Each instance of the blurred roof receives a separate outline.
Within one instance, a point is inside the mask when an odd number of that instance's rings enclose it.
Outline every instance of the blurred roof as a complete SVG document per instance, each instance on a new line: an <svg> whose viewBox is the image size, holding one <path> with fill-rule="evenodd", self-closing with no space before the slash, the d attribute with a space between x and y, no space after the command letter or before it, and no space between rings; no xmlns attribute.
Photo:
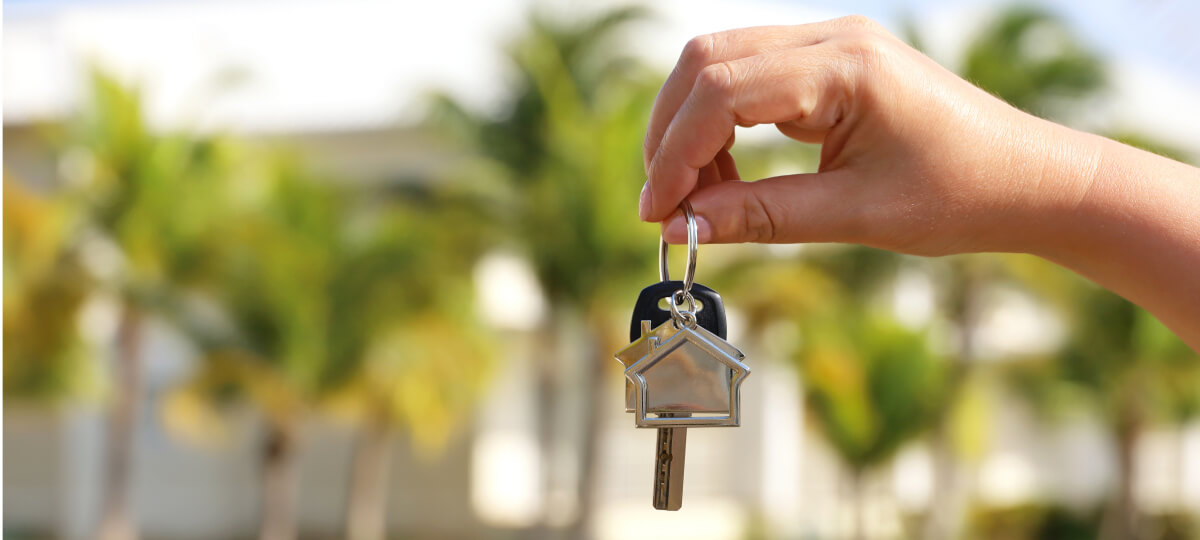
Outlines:
<svg viewBox="0 0 1200 540"><path fill-rule="evenodd" d="M4 25L4 120L7 125L60 116L74 105L86 66L94 64L142 88L152 125L276 133L378 129L419 119L423 95L434 89L446 89L474 107L485 111L500 99L507 73L499 44L520 31L526 14L534 4L552 12L577 13L579 4L565 1L495 0L487 3L468 0L404 3L352 0L339 2L256 0L105 1L7 2ZM1167 140L1200 153L1200 113L1200 68L1200 42L1190 38L1200 17L1179 17L1199 10L1187 3L1110 0L1086 5L1055 0L1046 3L1112 59L1116 90L1104 109L1104 123L1150 130ZM634 51L667 70L684 42L693 35L740 26L809 22L858 11L896 29L899 16L908 11L918 22L936 58L958 49L998 3L915 0L898 3L877 0L795 2L755 0L733 4L711 0L667 0L652 3L660 17L639 27ZM590 3L586 9L604 9L626 2L608 1Z"/></svg>

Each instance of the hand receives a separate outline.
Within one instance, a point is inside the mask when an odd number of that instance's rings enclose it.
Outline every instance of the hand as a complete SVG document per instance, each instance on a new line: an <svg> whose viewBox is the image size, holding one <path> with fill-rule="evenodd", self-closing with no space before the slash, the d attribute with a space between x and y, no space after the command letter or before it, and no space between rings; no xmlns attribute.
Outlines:
<svg viewBox="0 0 1200 540"><path fill-rule="evenodd" d="M1019 250L1020 235L1035 232L1046 220L1038 218L1076 203L1087 188L1088 169L1096 166L1098 152L1068 130L1026 115L954 75L863 17L849 17L810 25L749 28L698 37L689 42L656 101L646 135L644 157L648 179L639 213L644 220L658 221L669 218L686 196L697 213L701 242L851 242L910 253L934 255L968 251ZM823 144L819 173L781 176L756 182L740 182L730 151L735 127L772 123L786 135L800 141ZM667 241L684 242L683 223L677 220L666 224Z"/></svg>
<svg viewBox="0 0 1200 540"><path fill-rule="evenodd" d="M1060 263L1146 308L1200 352L1200 170L1099 137L1075 131L1025 114L960 79L861 16L806 25L750 28L697 37L689 42L655 102L643 149L647 177L638 212L645 221L664 221L664 238L679 244L687 239L677 208L685 196L695 208L700 242L847 242L925 256L984 251L1026 252ZM794 140L822 144L818 173L779 176L754 182L742 182L730 153L735 127L771 123Z"/></svg>

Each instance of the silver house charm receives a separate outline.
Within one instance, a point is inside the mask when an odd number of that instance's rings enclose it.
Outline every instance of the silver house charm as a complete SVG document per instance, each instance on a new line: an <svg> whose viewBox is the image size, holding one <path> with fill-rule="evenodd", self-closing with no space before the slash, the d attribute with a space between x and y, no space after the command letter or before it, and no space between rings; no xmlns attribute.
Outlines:
<svg viewBox="0 0 1200 540"><path fill-rule="evenodd" d="M625 370L625 375L634 388L635 423L639 427L666 428L671 427L738 426L740 422L740 386L751 370L742 362L744 355L732 345L698 326L685 324L664 340L660 337L664 326L674 326L675 321L669 321L642 338L649 353ZM630 348L640 345L636 341Z"/></svg>
<svg viewBox="0 0 1200 540"><path fill-rule="evenodd" d="M642 321L641 322L641 337L620 351L615 354L615 358L620 362L626 371L640 360L648 356L652 351L651 347L652 343L660 343L666 341L675 331L670 322L662 324L657 328L651 330L650 321ZM635 412L637 395L635 382L627 377L625 387L625 412L631 413Z"/></svg>

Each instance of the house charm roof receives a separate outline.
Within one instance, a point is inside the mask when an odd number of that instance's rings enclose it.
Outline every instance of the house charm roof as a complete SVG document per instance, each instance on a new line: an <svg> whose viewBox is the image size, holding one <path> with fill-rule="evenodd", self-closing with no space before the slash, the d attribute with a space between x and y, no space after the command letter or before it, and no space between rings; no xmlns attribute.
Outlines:
<svg viewBox="0 0 1200 540"><path fill-rule="evenodd" d="M724 340L698 325L686 325L676 329L673 321L667 321L617 353L617 359L626 365L625 374L633 389L632 406L637 427L656 427L738 426L740 421L740 385L751 370L742 362L745 355ZM630 396L627 387L627 409L631 407ZM641 357L633 362L633 357L639 353Z"/></svg>
<svg viewBox="0 0 1200 540"><path fill-rule="evenodd" d="M650 321L640 321L641 329L641 337L620 351L615 354L615 358L621 363L626 370L643 358L650 354L652 350L652 343L660 343L666 341L676 331L670 320L651 330ZM625 388L626 412L635 412L636 386L632 380L627 378Z"/></svg>

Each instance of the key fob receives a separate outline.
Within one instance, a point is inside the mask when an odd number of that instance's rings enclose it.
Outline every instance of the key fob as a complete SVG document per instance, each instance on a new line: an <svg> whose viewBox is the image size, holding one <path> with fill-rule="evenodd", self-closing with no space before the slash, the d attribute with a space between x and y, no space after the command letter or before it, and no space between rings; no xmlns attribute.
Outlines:
<svg viewBox="0 0 1200 540"><path fill-rule="evenodd" d="M664 309L659 307L660 302L684 287L682 281L667 281L653 284L643 289L639 295L635 304L630 325L630 342L635 341L641 337L641 321L649 320L652 329L672 318L669 308ZM716 291L694 282L690 291L697 304L698 311L695 315L699 325L722 339L727 337L726 315L721 297Z"/></svg>

